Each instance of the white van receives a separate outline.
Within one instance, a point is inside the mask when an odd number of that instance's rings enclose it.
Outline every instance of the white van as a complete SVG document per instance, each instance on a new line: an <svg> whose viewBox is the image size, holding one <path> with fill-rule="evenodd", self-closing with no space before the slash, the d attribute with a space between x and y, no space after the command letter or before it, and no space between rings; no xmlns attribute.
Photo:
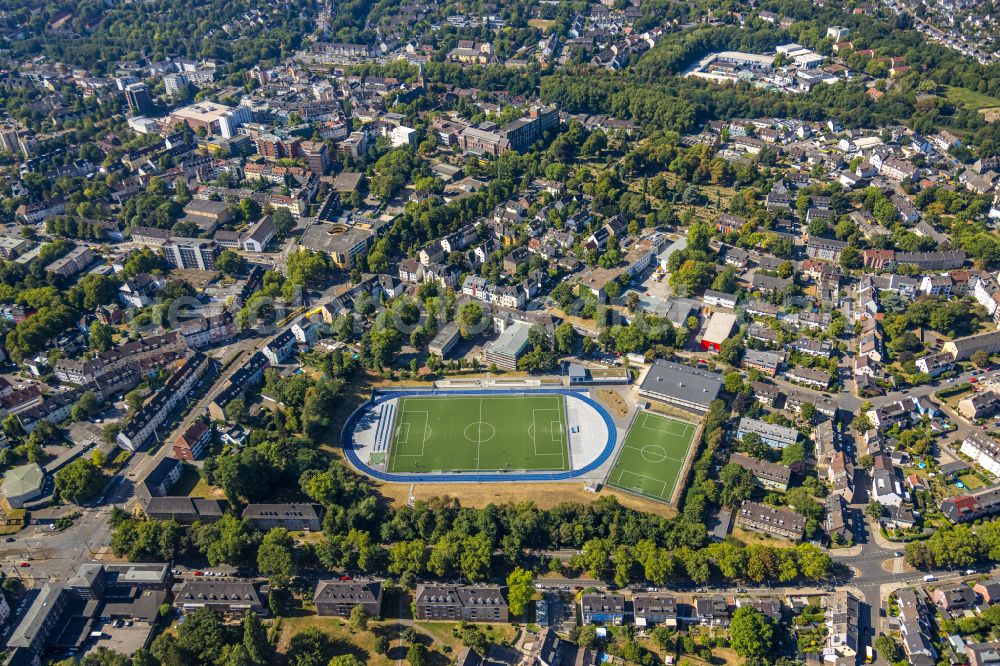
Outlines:
<svg viewBox="0 0 1000 666"><path fill-rule="evenodd" d="M937 580L937 578L933 575L926 575L922 578L924 582L933 582Z"/></svg>

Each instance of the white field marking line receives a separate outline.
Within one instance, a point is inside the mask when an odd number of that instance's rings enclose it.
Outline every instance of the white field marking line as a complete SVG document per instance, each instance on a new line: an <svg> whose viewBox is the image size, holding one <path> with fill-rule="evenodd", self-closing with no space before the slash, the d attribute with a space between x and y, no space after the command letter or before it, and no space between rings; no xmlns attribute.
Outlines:
<svg viewBox="0 0 1000 666"><path fill-rule="evenodd" d="M628 470L620 470L618 485L623 488L630 489L641 494L646 494L642 491L634 486L628 486L622 483L621 479L624 474L627 473L640 478L648 479L650 481L662 483L661 492L655 496L657 497L664 498L663 493L666 489L666 482L656 478L650 477Z"/></svg>
<svg viewBox="0 0 1000 666"><path fill-rule="evenodd" d="M481 434L483 402L482 398L479 399L479 420L477 424L478 435L477 438L477 451L476 466L478 472L481 468L481 447L482 443Z"/></svg>
<svg viewBox="0 0 1000 666"><path fill-rule="evenodd" d="M667 435L678 438L687 438L688 429L690 426L685 425L685 430L680 434L658 427L650 427L646 425L646 420L645 417L639 427L645 430L656 432L662 435Z"/></svg>
<svg viewBox="0 0 1000 666"><path fill-rule="evenodd" d="M641 452L645 450L645 447L638 447L625 445L622 449L629 449ZM669 460L677 462L684 462L684 459L679 459L668 456L665 456L665 460Z"/></svg>
<svg viewBox="0 0 1000 666"><path fill-rule="evenodd" d="M408 437L410 429L410 422L404 422L397 426L396 435L397 442L403 445L408 444Z"/></svg>
<svg viewBox="0 0 1000 666"><path fill-rule="evenodd" d="M539 431L537 424L536 426L537 416L537 411L559 411L555 408L533 408L532 424L534 427L534 433L532 437L535 455L538 456L545 456L564 455L564 452L546 453L540 453L538 450L538 442L537 435ZM552 423L556 423L554 421L550 421L550 429ZM554 437L552 441L556 441Z"/></svg>
<svg viewBox="0 0 1000 666"><path fill-rule="evenodd" d="M393 457L423 457L425 450L425 445L428 438L427 432L429 428L428 421L429 423L429 414L427 411L419 410L413 410L406 412L402 412L400 415L402 416L406 414L424 414L424 437L421 443L421 452L418 454L406 454L398 453Z"/></svg>

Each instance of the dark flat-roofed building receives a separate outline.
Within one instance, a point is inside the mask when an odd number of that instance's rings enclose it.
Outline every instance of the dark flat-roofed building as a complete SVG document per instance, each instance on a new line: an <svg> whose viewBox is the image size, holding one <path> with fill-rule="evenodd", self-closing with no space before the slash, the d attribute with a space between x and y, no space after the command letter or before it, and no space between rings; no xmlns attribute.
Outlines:
<svg viewBox="0 0 1000 666"><path fill-rule="evenodd" d="M314 593L314 601L318 615L347 617L355 606L362 606L370 617L380 617L383 592L381 581L369 580L356 580L344 581L332 579L319 581Z"/></svg>
<svg viewBox="0 0 1000 666"><path fill-rule="evenodd" d="M707 411L712 401L717 398L723 383L720 375L708 371L656 358L640 384L639 391L641 396L697 413L703 413Z"/></svg>

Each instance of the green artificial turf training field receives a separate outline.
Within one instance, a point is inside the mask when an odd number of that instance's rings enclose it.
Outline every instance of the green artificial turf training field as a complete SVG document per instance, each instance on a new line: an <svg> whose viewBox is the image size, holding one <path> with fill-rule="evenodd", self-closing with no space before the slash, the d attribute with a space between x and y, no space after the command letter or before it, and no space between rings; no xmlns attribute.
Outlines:
<svg viewBox="0 0 1000 666"><path fill-rule="evenodd" d="M649 412L640 412L633 423L607 481L609 485L640 495L666 502L670 502L697 429L694 424L662 416Z"/></svg>
<svg viewBox="0 0 1000 666"><path fill-rule="evenodd" d="M401 398L398 405L389 457L389 472L401 472L529 470L563 471L569 468L564 400L562 395L529 395L512 395L409 397Z"/></svg>

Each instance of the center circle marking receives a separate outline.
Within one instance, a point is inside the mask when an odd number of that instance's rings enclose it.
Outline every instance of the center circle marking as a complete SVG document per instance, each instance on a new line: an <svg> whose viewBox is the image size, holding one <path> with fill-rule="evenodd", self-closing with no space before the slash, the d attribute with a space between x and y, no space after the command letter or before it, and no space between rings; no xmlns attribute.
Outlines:
<svg viewBox="0 0 1000 666"><path fill-rule="evenodd" d="M656 463L664 462L667 458L667 452L663 447L654 444L643 446L640 453L645 462Z"/></svg>
<svg viewBox="0 0 1000 666"><path fill-rule="evenodd" d="M464 435L470 442L480 444L492 440L495 436L496 432L494 426L489 423L481 421L469 423L464 430Z"/></svg>

